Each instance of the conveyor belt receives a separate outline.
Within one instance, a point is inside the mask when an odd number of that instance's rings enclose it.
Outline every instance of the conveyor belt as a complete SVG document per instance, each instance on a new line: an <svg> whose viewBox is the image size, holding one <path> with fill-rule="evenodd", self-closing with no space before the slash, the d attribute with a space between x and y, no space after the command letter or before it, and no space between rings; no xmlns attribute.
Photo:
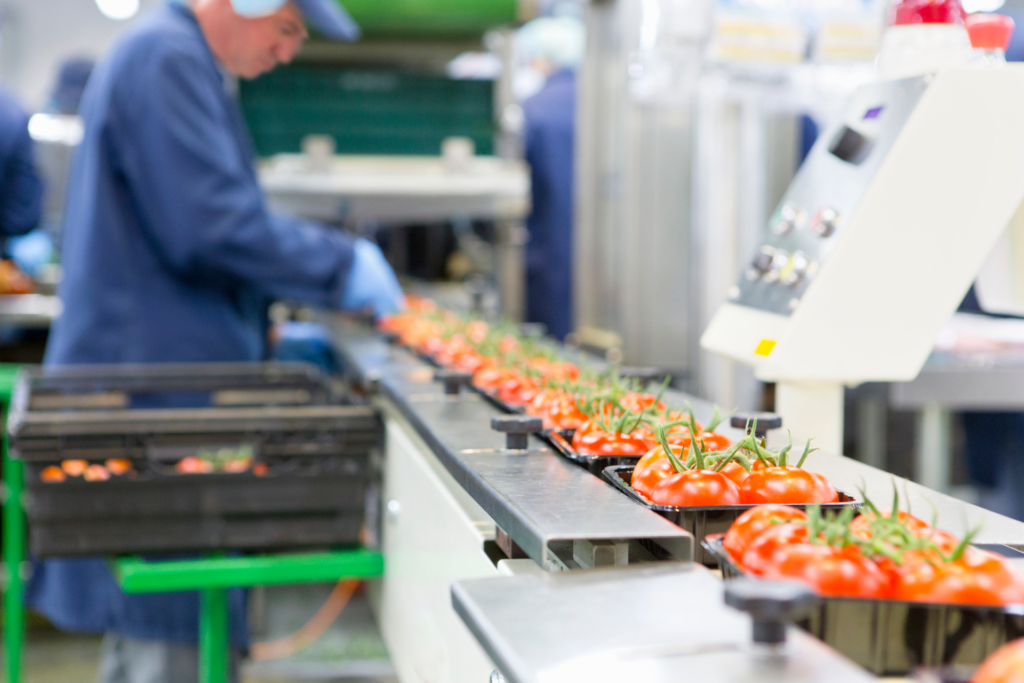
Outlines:
<svg viewBox="0 0 1024 683"><path fill-rule="evenodd" d="M434 383L430 366L402 348L390 347L372 331L337 318L332 321L334 336L353 376L364 382L371 379L379 381L381 396L412 425L451 474L511 538L533 559L545 567L552 568L551 544L576 539L673 539L677 556L690 537L660 517L634 504L596 477L550 451L540 439L532 439L529 454L502 454L503 436L489 429L489 419L499 411L471 392L464 392L457 402L445 401L439 384ZM851 493L866 492L882 509L889 509L894 482L914 513L930 520L935 509L939 527L961 536L971 527L983 526L974 543L1007 545L1024 549L1024 523L979 508L843 456L817 452L808 457L807 468L825 474L839 488ZM690 402L698 419L707 420L712 412L712 404L684 393L666 392L666 401L679 405ZM719 430L734 439L741 436L739 431L723 427Z"/></svg>

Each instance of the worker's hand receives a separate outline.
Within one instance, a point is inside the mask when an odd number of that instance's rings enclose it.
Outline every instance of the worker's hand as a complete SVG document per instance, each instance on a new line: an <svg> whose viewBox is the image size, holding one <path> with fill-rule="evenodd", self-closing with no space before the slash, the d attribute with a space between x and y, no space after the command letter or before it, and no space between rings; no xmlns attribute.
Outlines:
<svg viewBox="0 0 1024 683"><path fill-rule="evenodd" d="M397 312L404 308L404 296L393 270L377 245L360 237L355 241L353 262L347 279L341 305L344 310L358 311L368 307L378 316Z"/></svg>

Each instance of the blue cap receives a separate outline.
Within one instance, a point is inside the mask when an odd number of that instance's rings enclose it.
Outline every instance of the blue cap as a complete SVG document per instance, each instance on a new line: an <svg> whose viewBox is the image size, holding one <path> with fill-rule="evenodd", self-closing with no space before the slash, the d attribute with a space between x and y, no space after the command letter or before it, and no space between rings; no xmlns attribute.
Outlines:
<svg viewBox="0 0 1024 683"><path fill-rule="evenodd" d="M360 28L337 0L292 0L301 12L307 25L328 38L351 41L359 38L361 34ZM238 15L252 18L266 16L275 12L285 5L288 0L231 0L232 7Z"/></svg>

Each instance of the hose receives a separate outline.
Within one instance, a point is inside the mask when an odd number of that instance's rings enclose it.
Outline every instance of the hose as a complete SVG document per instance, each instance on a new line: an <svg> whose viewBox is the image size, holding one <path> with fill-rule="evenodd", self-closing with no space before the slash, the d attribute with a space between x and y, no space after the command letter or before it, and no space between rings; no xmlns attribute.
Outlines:
<svg viewBox="0 0 1024 683"><path fill-rule="evenodd" d="M343 580L338 582L325 602L313 617L295 633L279 639L251 644L250 655L254 661L264 661L283 658L304 650L321 637L340 615L361 582L357 580Z"/></svg>

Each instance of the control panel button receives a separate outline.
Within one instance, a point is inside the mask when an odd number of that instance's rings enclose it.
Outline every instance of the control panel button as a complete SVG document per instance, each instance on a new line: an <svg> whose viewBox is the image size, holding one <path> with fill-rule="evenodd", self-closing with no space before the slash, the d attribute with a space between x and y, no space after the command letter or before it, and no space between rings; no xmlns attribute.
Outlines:
<svg viewBox="0 0 1024 683"><path fill-rule="evenodd" d="M771 261L770 267L763 274L761 280L767 283L773 283L779 281L781 272L788 266L790 259L790 254L785 250L775 248Z"/></svg>
<svg viewBox="0 0 1024 683"><path fill-rule="evenodd" d="M780 282L785 285L790 286L795 286L799 284L807 274L809 265L809 261L804 253L800 251L795 251L786 266L780 270Z"/></svg>
<svg viewBox="0 0 1024 683"><path fill-rule="evenodd" d="M810 228L813 232L824 238L830 237L834 233L838 226L840 221L840 216L837 211L828 207L819 210L811 221Z"/></svg>
<svg viewBox="0 0 1024 683"><path fill-rule="evenodd" d="M778 215L772 223L770 227L774 234L782 236L789 234L803 222L804 214L793 204L788 202L781 207Z"/></svg>
<svg viewBox="0 0 1024 683"><path fill-rule="evenodd" d="M760 279L772 266L776 251L772 246L764 245L754 258L746 271L746 275L747 279L752 281Z"/></svg>

